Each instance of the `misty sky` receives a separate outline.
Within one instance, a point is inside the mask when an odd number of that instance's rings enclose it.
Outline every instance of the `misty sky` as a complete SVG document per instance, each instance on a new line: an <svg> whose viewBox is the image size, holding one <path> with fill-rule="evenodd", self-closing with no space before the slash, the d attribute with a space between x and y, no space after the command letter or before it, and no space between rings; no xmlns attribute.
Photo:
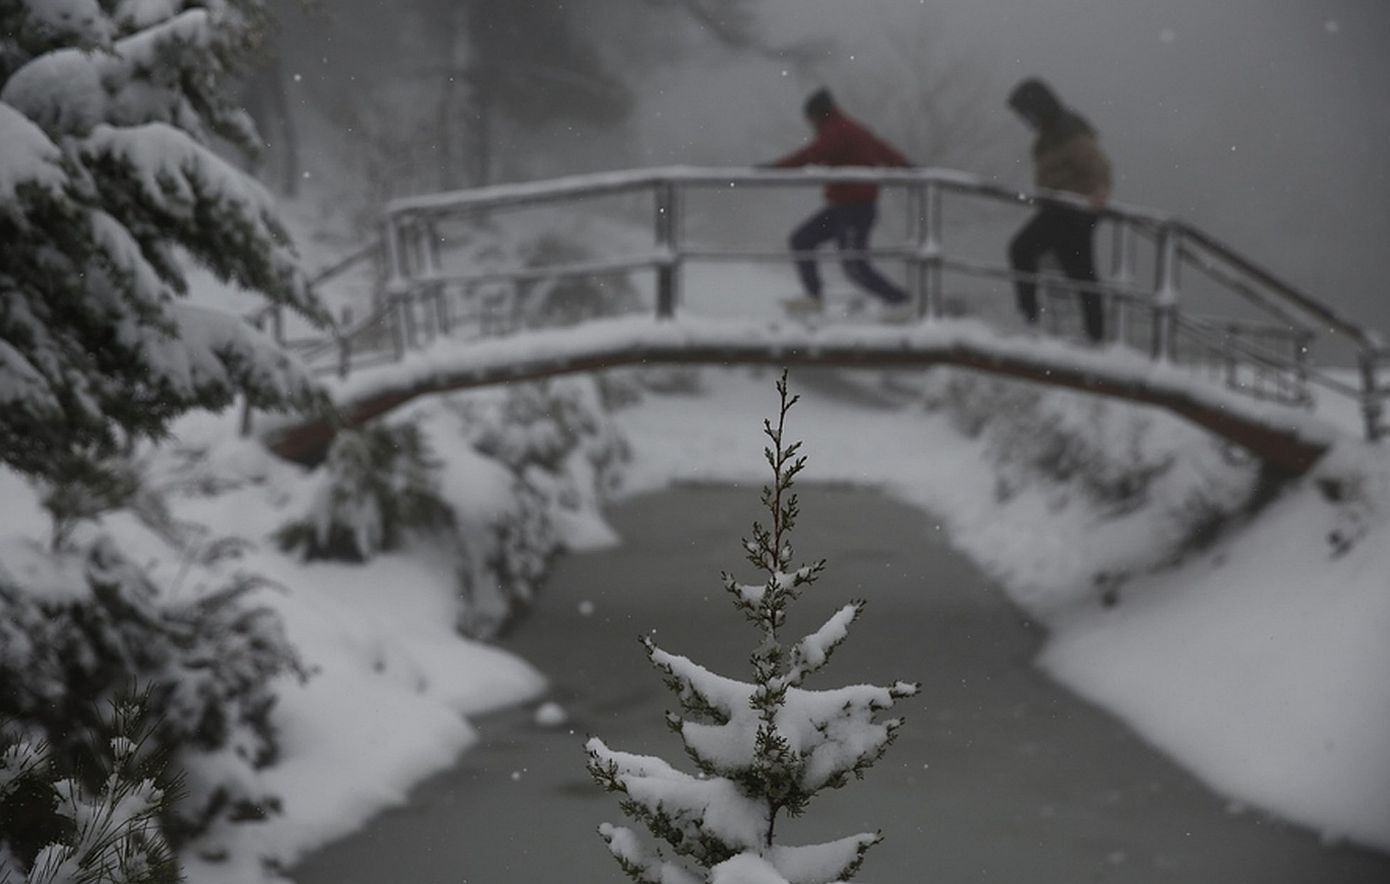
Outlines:
<svg viewBox="0 0 1390 884"><path fill-rule="evenodd" d="M807 136L799 115L800 98L821 79L839 91L853 91L856 72L880 67L889 33L923 35L923 50L957 58L984 82L989 112L998 116L1001 153L1020 163L992 171L1026 185L1028 135L1001 106L1010 86L1025 75L1041 75L1097 126L1117 168L1116 200L1173 211L1209 230L1304 288L1382 330L1390 330L1390 286L1379 280L1381 256L1390 244L1390 4L1376 0L776 0L765 0L769 30L778 39L834 35L845 57L824 74L785 77L765 63L718 67L700 82L664 88L645 137L651 161L743 164Z"/></svg>
<svg viewBox="0 0 1390 884"><path fill-rule="evenodd" d="M643 0L564 6L640 102L628 123L605 131L562 123L543 133L516 131L499 135L498 155L525 159L497 172L504 179L668 163L739 167L771 160L809 137L799 107L810 89L829 84L852 112L880 131L901 136L913 121L917 96L941 78L931 73L954 65L963 78L969 115L985 125L946 164L1026 187L1031 179L1027 157L1030 135L1003 107L1008 90L1023 76L1041 76L1097 127L1116 169L1115 200L1176 213L1228 242L1311 294L1336 305L1351 317L1390 333L1390 288L1380 264L1390 240L1390 0L761 0L762 22L772 43L833 38L836 52L809 72L775 59L751 58L690 36L692 20ZM380 38L381 21L358 20L372 4L332 7L343 26L310 51L295 51L292 72L321 76L339 66L336 98L368 114L385 113L383 126L429 129L433 106L415 78L407 91L372 97L369 84L385 80L401 48ZM339 119L309 152L305 168L332 176L332 145L364 137ZM639 9L663 15L668 34L623 37L615 26ZM295 101L323 125L325 92L294 81ZM393 112L420 106L423 117L399 123ZM427 172L435 154L400 158ZM323 21L312 18L298 39L318 34ZM434 185L433 175L421 174L410 186Z"/></svg>

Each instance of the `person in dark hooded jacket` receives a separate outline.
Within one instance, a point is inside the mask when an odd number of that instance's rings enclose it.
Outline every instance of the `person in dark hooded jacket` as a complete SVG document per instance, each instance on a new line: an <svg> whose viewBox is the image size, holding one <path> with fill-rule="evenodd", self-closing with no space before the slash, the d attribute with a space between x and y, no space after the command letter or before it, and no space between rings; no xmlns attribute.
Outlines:
<svg viewBox="0 0 1390 884"><path fill-rule="evenodd" d="M1042 80L1026 79L1013 90L1008 99L1009 106L1037 133L1032 149L1036 187L1082 195L1092 206L1101 207L1108 201L1111 185L1110 162L1098 144L1097 134L1089 122L1063 104ZM1009 249L1010 265L1016 272L1036 274L1041 257L1050 253L1056 257L1068 277L1083 283L1097 283L1094 261L1094 234L1099 216L1082 208L1046 203L1013 238ZM1089 339L1098 343L1105 337L1102 298L1096 290L1082 287L1080 294L1085 331ZM1029 325L1036 324L1040 315L1035 283L1029 279L1015 282L1018 308Z"/></svg>
<svg viewBox="0 0 1390 884"><path fill-rule="evenodd" d="M802 110L817 134L810 144L769 164L773 168L788 168L814 165L833 166L875 166L906 167L911 165L903 155L839 109L828 90L820 89L808 98ZM808 252L829 241L836 241L841 251L862 251L868 248L869 235L876 220L876 203L879 187L871 182L832 182L824 188L826 206L797 228L790 236L790 248L796 252ZM889 307L905 309L910 295L886 278L863 258L847 258L842 261L845 275L854 283L876 296ZM802 301L788 302L788 306L821 310L821 281L815 261L800 259L796 265L806 298Z"/></svg>

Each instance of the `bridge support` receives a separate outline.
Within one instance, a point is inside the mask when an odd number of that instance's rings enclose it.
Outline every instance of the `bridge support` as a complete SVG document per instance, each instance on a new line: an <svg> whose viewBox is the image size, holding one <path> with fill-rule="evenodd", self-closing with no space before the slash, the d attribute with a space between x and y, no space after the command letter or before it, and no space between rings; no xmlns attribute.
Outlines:
<svg viewBox="0 0 1390 884"><path fill-rule="evenodd" d="M919 317L940 318L944 312L941 286L942 264L941 219L942 210L941 188L934 182L913 185L909 190L909 233L914 252L908 261L908 276L909 292L913 300Z"/></svg>
<svg viewBox="0 0 1390 884"><path fill-rule="evenodd" d="M1164 225L1158 233L1153 304L1154 310L1152 357L1156 360L1170 360L1174 357L1176 314L1178 307L1178 271L1180 255L1178 233L1171 225Z"/></svg>
<svg viewBox="0 0 1390 884"><path fill-rule="evenodd" d="M679 298L680 266L679 220L680 208L677 191L671 182L662 182L655 185L656 202L655 207L655 240L658 250L663 253L663 258L656 268L656 316L662 320L674 317Z"/></svg>

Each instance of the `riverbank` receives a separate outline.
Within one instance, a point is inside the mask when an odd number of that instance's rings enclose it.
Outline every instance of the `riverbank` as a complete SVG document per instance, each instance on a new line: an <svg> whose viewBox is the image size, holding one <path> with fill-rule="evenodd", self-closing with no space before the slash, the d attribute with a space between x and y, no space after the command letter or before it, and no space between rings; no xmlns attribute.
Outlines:
<svg viewBox="0 0 1390 884"><path fill-rule="evenodd" d="M804 398L791 420L817 479L880 489L941 518L930 530L942 532L1048 631L1040 664L1068 688L1104 707L1238 806L1258 807L1308 827L1330 842L1349 840L1390 853L1390 683L1380 676L1390 667L1390 592L1390 462L1381 448L1349 440L1253 513L1246 508L1260 493L1255 466L1169 414L1075 394L944 371L899 374L802 370L791 379ZM763 469L758 429L772 402L772 372L709 370L697 395L657 397L617 416L637 455L628 479L634 490L660 488L673 481L759 483Z"/></svg>
<svg viewBox="0 0 1390 884"><path fill-rule="evenodd" d="M948 537L1047 634L1039 660L1073 690L1121 716L1130 727L1224 796L1232 812L1252 806L1301 823L1326 839L1389 845L1390 696L1376 675L1386 669L1384 551L1390 549L1384 471L1367 452L1341 452L1254 517L1230 519L1205 548L1183 547L1194 514L1228 513L1248 472L1200 433L1167 418L1068 395L1011 393L923 377L809 371L792 377L793 389L804 396L790 424L812 461L808 479L875 490L930 514L907 545ZM233 862L200 862L195 879L249 884L276 877L257 863L262 856L298 857L404 798L423 777L491 751L491 719L475 746L456 760L475 735L452 700L430 717L453 741L429 739L430 754L407 751L419 732L391 716L373 716L369 727L356 728L360 682L401 694L401 702L432 702L442 684L488 679L472 668L422 682L415 641L390 609L407 580L437 612L457 601L447 561L404 562L344 594L332 568L302 571L259 553L239 564L262 567L296 590L285 609L301 608L309 580L321 626L344 639L345 664L335 683L310 681L310 690L337 691L331 705L302 703L294 686L276 719L301 735L296 753L264 774L285 798L286 813L263 824L238 824ZM741 486L753 501L765 475L759 427L774 406L773 371L708 370L681 377L612 416L635 456L623 472L629 496L687 483ZM238 474L257 475L257 488L180 504L179 515L217 525L239 513L243 535L258 542L284 513L287 489L303 483L290 468L247 450L237 452ZM1122 508L1096 497L1124 486L1137 466L1153 475ZM611 537L595 510L576 515L577 536ZM442 645L465 644L438 612L428 627ZM503 504L508 485L490 479L485 499ZM476 506L478 482L450 483ZM426 419L447 422L446 409L422 403ZM1038 454L1079 454L1077 459L1038 464ZM883 555L872 543L846 557ZM617 729L602 735L625 746ZM732 526L745 531L752 511Z"/></svg>
<svg viewBox="0 0 1390 884"><path fill-rule="evenodd" d="M898 741L864 780L825 796L787 832L807 841L880 827L886 836L863 868L863 880L1098 882L1158 884L1175 880L1288 883L1316 880L1372 884L1390 874L1390 857L1322 846L1312 834L1256 813L1241 813L1147 745L1115 718L1065 691L1033 666L1044 634L934 528L935 518L872 490L803 484L803 516L794 540L800 554L829 558L827 574L794 610L804 628L851 595L868 599L869 609L816 683L821 686L902 678L923 681L923 691L902 709L908 720ZM738 541L758 515L756 483L733 487L683 486L634 498L609 512L621 546L562 558L545 593L503 647L536 665L550 681L549 699L566 711L565 722L537 717L530 706L479 721L482 740L455 768L420 785L406 807L383 814L360 833L314 856L293 872L299 884L567 881L615 880L619 873L593 830L601 821L618 821L616 801L591 783L584 772L583 739L593 733L618 748L684 761L661 716L673 702L633 639L653 631L663 645L731 675L743 675L752 634L719 587L720 569L741 570Z"/></svg>

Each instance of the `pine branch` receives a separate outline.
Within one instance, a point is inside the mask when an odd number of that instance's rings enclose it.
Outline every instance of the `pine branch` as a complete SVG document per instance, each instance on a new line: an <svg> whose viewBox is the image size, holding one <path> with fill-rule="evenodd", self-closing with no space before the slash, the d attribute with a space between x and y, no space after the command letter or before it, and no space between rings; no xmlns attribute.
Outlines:
<svg viewBox="0 0 1390 884"><path fill-rule="evenodd" d="M898 700L916 694L918 685L901 682L885 687L864 684L814 692L799 685L826 665L866 606L859 598L840 607L817 629L788 647L780 640L789 607L826 569L824 559L797 566L791 536L801 512L794 482L807 465L801 442L787 439L787 415L800 398L789 393L785 370L777 384L779 406L776 420L763 420L764 456L772 475L760 495L770 523L755 521L750 535L742 539L743 556L762 576L761 583L744 583L725 571L720 581L738 612L758 629L759 638L749 657L754 680L742 682L720 676L684 657L663 651L645 636L641 640L650 660L681 703L682 714L666 713L666 724L681 737L686 753L703 776L684 775L659 758L612 752L598 740L589 741L589 772L603 788L619 793L622 812L639 823L677 860L692 862L708 873L690 881L844 881L855 873L880 834L861 834L822 844L788 848L775 842L779 818L803 814L816 794L862 776L894 740L902 719L875 720ZM683 884L692 873L641 847L630 830L609 826L600 831L626 874L643 884Z"/></svg>

